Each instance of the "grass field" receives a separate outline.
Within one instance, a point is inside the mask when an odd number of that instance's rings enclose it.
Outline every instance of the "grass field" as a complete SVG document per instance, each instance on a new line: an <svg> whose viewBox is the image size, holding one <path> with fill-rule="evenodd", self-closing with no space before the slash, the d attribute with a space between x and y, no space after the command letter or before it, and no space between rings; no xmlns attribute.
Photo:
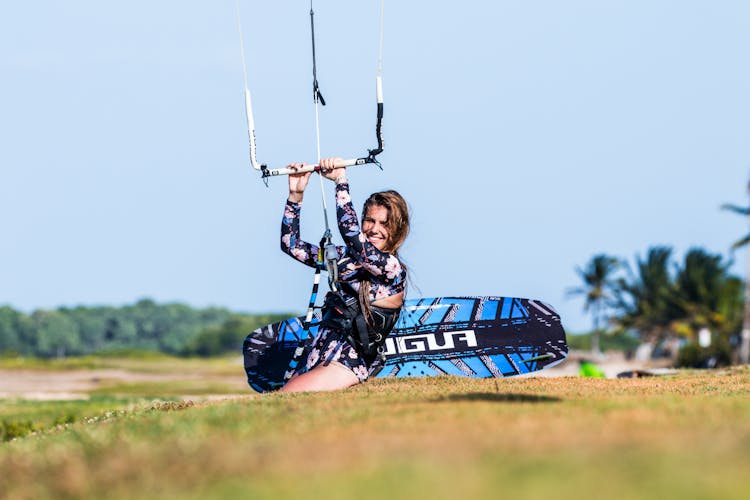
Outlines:
<svg viewBox="0 0 750 500"><path fill-rule="evenodd" d="M675 376L635 379L527 378L484 380L445 378L374 381L344 392L316 394L229 395L235 387L220 383L234 365L228 361L158 360L109 360L119 365L160 374L166 368L205 375L202 380L179 383L161 380L105 384L90 392L89 400L52 402L13 400L0 401L0 419L6 441L0 443L0 498L104 497L257 498L557 498L748 498L750 478L750 370L743 368L719 371L686 371ZM23 369L48 370L27 365Z"/></svg>

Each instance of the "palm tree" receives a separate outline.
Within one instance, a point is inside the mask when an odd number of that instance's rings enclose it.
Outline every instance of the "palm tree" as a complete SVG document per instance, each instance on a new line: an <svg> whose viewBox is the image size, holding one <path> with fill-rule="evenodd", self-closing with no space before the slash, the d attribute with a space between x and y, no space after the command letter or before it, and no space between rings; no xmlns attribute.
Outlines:
<svg viewBox="0 0 750 500"><path fill-rule="evenodd" d="M675 282L677 290L676 302L680 309L680 320L686 327L687 332L693 334L703 327L709 327L716 333L725 334L728 328L739 326L737 322L737 314L741 309L737 301L740 291L737 287L739 279L729 274L729 263L723 262L722 256L712 254L701 248L691 248L686 255L683 267L678 270Z"/></svg>
<svg viewBox="0 0 750 500"><path fill-rule="evenodd" d="M746 364L750 363L750 250L746 254L746 265L745 296L744 311L739 354L739 363ZM725 204L721 208L746 216L750 216L750 207L742 207L730 204ZM733 251L750 243L750 233L733 243L732 248ZM748 184L748 190L750 193L750 184Z"/></svg>
<svg viewBox="0 0 750 500"><path fill-rule="evenodd" d="M670 261L672 249L670 247L658 246L649 248L645 259L637 258L637 274L633 273L628 266L628 279L620 279L616 288L617 296L617 308L623 312L618 320L622 326L633 328L639 331L643 341L654 345L665 335L670 331L670 323L679 316L675 300L676 289L669 272Z"/></svg>
<svg viewBox="0 0 750 500"><path fill-rule="evenodd" d="M614 297L615 283L612 276L620 268L620 260L602 253L594 256L584 268L577 267L576 271L583 282L583 286L567 290L569 295L581 295L585 296L584 312L591 311L593 319L592 352L597 355L601 354L599 339L600 328L605 318L606 310L611 304Z"/></svg>

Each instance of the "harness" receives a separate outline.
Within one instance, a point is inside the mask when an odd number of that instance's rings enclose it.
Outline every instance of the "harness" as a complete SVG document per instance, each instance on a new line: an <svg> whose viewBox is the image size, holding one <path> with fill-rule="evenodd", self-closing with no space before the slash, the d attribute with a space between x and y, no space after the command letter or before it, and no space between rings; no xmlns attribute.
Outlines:
<svg viewBox="0 0 750 500"><path fill-rule="evenodd" d="M371 322L367 321L357 298L353 297L345 298L341 292L329 292L326 296L323 309L322 327L333 327L344 332L346 340L350 342L369 368L378 357L383 364L385 359L383 346L388 335L394 327L399 317L400 309L383 308L371 305Z"/></svg>

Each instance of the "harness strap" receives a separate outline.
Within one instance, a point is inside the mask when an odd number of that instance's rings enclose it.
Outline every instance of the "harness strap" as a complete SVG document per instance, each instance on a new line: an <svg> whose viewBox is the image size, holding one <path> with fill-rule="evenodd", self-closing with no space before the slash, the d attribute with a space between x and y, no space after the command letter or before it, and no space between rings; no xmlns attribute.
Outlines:
<svg viewBox="0 0 750 500"><path fill-rule="evenodd" d="M365 362L369 365L375 360L370 348L370 330L364 315L360 310L355 319L356 323L356 327L350 335L352 336L356 335L358 340L354 344L360 354L365 358ZM379 333L378 336L383 337Z"/></svg>
<svg viewBox="0 0 750 500"><path fill-rule="evenodd" d="M400 309L389 309L372 306L372 326L367 321L356 297L350 297L346 299L339 293L330 293L326 295L323 320L321 326L334 327L343 331L347 339L354 347L358 353L365 361L368 366L372 365L375 360L379 355L383 360L382 348L388 335L395 325L399 316Z"/></svg>

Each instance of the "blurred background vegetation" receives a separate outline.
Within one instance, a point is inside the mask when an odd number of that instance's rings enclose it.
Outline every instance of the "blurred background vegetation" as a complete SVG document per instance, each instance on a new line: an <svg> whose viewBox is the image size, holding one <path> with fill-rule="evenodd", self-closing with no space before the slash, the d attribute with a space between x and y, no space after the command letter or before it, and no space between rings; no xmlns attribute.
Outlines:
<svg viewBox="0 0 750 500"><path fill-rule="evenodd" d="M732 244L728 259L699 247L690 248L680 263L673 258L673 249L668 246L652 246L632 263L623 258L602 253L595 255L582 267L575 268L582 284L568 290L569 295L584 298L584 311L592 314L592 332L570 342L572 347L586 348L597 354L612 348L629 351L628 346L634 342L642 357L662 356L672 358L677 366L704 368L737 363L750 364L750 250L745 253L747 275L743 279L729 273L736 249L750 246L750 233L746 233ZM721 209L740 215L750 222L750 205L723 204ZM746 191L750 195L750 181Z"/></svg>
<svg viewBox="0 0 750 500"><path fill-rule="evenodd" d="M689 250L681 262L675 260L669 246L656 246L648 248L644 256L636 256L634 263L604 254L594 255L586 265L576 270L582 282L580 286L569 289L569 295L584 297L584 310L591 314L593 327L590 334L569 338L571 347L591 350L597 353L608 350L621 350L634 354L639 348L646 357L672 357L678 366L707 367L726 365L738 360L744 308L743 294L745 285L742 279L729 273L731 260L697 247Z"/></svg>
<svg viewBox="0 0 750 500"><path fill-rule="evenodd" d="M243 314L216 307L197 309L180 303L158 304L149 299L142 299L134 304L121 307L104 306L67 308L63 307L53 310L36 310L27 315L8 306L0 306L0 356L29 356L45 358L57 358L95 354L112 354L137 351L157 351L180 356L211 356L240 351L242 342L249 332L260 327L289 317L294 314Z"/></svg>

